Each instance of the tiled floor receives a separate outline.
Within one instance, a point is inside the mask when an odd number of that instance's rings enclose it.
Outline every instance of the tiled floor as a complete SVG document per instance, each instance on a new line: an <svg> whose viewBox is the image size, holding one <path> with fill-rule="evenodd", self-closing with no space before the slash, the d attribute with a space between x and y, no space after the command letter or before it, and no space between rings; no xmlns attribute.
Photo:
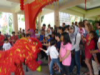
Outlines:
<svg viewBox="0 0 100 75"><path fill-rule="evenodd" d="M49 75L49 73L48 66L42 66L42 72L36 72L38 71L32 72L34 71L29 70L29 72L25 72L25 75Z"/></svg>
<svg viewBox="0 0 100 75"><path fill-rule="evenodd" d="M47 61L43 60L42 59L43 63L42 68L42 72L40 72L34 71L34 72L30 70L27 72L25 72L25 75L51 75L49 73L49 69L47 63ZM81 68L81 75L85 75L83 74L88 70L85 68ZM76 73L77 69L75 68L73 72L75 73L72 75L76 75ZM24 64L24 69L26 69L26 66ZM14 75L13 73L12 75Z"/></svg>

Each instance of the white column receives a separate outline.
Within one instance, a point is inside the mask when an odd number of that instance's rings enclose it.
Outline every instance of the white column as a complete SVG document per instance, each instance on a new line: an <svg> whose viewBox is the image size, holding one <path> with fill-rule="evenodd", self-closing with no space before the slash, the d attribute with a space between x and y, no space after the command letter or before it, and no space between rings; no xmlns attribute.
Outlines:
<svg viewBox="0 0 100 75"><path fill-rule="evenodd" d="M18 18L17 13L13 13L13 24L14 30L17 34L18 30Z"/></svg>
<svg viewBox="0 0 100 75"><path fill-rule="evenodd" d="M41 30L41 14L39 14L38 19L38 30Z"/></svg>
<svg viewBox="0 0 100 75"><path fill-rule="evenodd" d="M59 15L59 10L55 9L54 14L55 24L56 26L60 26L60 22Z"/></svg>

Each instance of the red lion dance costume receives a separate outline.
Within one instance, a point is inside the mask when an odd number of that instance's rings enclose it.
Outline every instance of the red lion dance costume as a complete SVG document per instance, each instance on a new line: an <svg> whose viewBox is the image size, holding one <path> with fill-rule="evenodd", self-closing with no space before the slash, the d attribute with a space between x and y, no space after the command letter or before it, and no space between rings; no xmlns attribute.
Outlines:
<svg viewBox="0 0 100 75"><path fill-rule="evenodd" d="M16 74L14 75L25 75L24 72L23 67L22 69L22 65L25 61L25 64L32 70L34 71L41 65L36 61L38 53L40 52L39 48L43 46L42 45L40 41L36 39L32 38L28 39L27 38L23 38L19 40L18 40L13 47L9 50L4 52L2 51L0 51L0 75L11 75L12 72Z"/></svg>

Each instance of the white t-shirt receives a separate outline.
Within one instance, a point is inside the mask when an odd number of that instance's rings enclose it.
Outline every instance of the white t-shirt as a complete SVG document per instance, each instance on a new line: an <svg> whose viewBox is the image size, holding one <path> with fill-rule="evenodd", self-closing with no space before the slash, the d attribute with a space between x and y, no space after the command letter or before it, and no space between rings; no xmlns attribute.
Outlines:
<svg viewBox="0 0 100 75"><path fill-rule="evenodd" d="M75 50L75 51L79 51L80 50L80 46L81 36L80 32L79 34L78 32L74 38L71 38L72 46L73 44L72 50L76 49ZM75 42L76 39L76 44ZM75 39L75 37L76 37L76 38Z"/></svg>
<svg viewBox="0 0 100 75"><path fill-rule="evenodd" d="M4 43L3 46L3 48L5 51L10 49L11 48L11 44L9 43Z"/></svg>
<svg viewBox="0 0 100 75"><path fill-rule="evenodd" d="M57 59L59 56L59 54L55 46L52 46L48 47L48 48L46 52L49 56L50 54L50 58L53 59Z"/></svg>

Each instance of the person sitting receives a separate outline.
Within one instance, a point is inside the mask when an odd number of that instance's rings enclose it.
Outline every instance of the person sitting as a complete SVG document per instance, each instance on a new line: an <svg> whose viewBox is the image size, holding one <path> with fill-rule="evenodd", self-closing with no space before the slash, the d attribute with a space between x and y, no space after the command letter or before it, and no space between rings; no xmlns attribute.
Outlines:
<svg viewBox="0 0 100 75"><path fill-rule="evenodd" d="M4 51L8 50L12 47L8 39L6 39L4 40L3 49Z"/></svg>

